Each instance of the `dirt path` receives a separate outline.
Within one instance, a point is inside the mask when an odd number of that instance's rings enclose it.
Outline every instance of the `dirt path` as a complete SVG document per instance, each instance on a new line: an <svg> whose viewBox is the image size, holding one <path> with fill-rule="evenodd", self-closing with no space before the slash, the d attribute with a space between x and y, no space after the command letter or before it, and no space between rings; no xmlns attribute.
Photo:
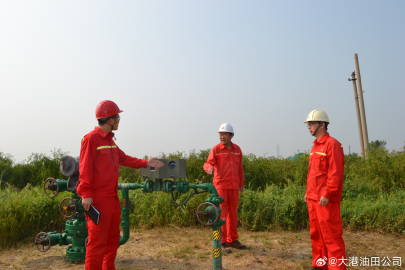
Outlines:
<svg viewBox="0 0 405 270"><path fill-rule="evenodd" d="M120 270L131 270L162 269L169 270L212 269L210 229L168 227L149 230L132 231L130 241L119 248L116 266ZM286 269L293 270L304 269L309 266L311 255L311 248L308 231L294 232L277 231L273 232L256 232L240 231L240 241L249 246L249 250L242 251L225 249L223 257L224 270L238 270ZM346 242L348 256L365 257L401 257L402 267L375 266L371 267L359 266L348 269L405 269L405 235L398 235L361 232L346 232L344 236ZM84 269L83 265L72 265L64 260L66 246L56 246L46 253L39 252L31 244L26 244L16 249L0 250L0 269L31 269L40 270L44 269L73 270Z"/></svg>

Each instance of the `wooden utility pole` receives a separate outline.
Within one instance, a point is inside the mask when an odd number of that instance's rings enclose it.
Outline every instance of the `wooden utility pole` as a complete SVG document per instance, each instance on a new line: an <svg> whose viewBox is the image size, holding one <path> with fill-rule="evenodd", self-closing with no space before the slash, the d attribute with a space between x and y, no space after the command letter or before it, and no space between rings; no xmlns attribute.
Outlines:
<svg viewBox="0 0 405 270"><path fill-rule="evenodd" d="M362 129L362 125L360 113L359 104L359 99L357 89L355 72L352 72L351 76L352 77L347 80L352 81L353 85L354 94L355 102L355 106L357 115L359 132L361 149L361 152L363 159L365 156L364 141Z"/></svg>
<svg viewBox="0 0 405 270"><path fill-rule="evenodd" d="M366 154L363 156L367 157L368 153L368 135L366 119L364 102L362 85L360 71L359 62L357 53L356 52L354 56L355 64L355 79L357 91L359 108L360 113L361 125L363 141L364 153Z"/></svg>

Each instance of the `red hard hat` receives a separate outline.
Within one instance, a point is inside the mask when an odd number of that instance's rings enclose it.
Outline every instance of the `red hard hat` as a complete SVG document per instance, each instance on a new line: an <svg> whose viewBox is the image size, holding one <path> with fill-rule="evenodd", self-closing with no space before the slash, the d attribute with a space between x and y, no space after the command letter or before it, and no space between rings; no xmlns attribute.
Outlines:
<svg viewBox="0 0 405 270"><path fill-rule="evenodd" d="M122 112L119 108L115 102L108 100L103 100L97 105L96 110L96 118L99 119L110 117L118 114Z"/></svg>

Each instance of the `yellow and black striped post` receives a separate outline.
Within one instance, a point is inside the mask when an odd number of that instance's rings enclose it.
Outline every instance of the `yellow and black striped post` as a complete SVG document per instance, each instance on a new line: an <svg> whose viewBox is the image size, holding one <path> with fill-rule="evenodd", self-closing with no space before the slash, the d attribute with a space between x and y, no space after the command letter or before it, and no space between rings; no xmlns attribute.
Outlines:
<svg viewBox="0 0 405 270"><path fill-rule="evenodd" d="M221 235L220 226L212 226L212 232L213 246L212 250L213 264L213 270L222 270L222 250Z"/></svg>

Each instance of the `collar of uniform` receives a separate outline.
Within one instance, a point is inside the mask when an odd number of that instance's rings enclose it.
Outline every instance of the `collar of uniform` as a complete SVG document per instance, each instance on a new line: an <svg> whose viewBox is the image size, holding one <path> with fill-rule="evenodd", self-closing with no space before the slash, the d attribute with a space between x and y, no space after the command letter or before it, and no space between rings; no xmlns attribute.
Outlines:
<svg viewBox="0 0 405 270"><path fill-rule="evenodd" d="M320 144L324 144L328 138L329 137L329 133L326 132L321 138L317 139L314 140L314 143Z"/></svg>
<svg viewBox="0 0 405 270"><path fill-rule="evenodd" d="M113 138L114 134L113 132L108 132L108 133L103 131L98 125L97 127L96 125L95 130L101 137L105 138L110 135L111 138L112 136Z"/></svg>
<svg viewBox="0 0 405 270"><path fill-rule="evenodd" d="M220 143L220 146L219 146L221 150L225 149L229 149L227 148L226 147L224 144ZM234 149L234 145L231 141L231 149Z"/></svg>

